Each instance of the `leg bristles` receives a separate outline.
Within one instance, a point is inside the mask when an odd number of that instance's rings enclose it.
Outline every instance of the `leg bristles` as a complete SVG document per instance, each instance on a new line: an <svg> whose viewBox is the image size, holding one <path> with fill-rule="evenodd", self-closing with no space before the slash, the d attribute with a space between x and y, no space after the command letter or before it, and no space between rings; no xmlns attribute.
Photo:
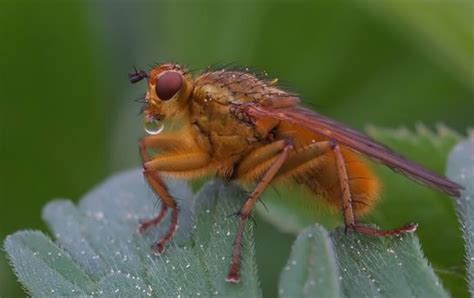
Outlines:
<svg viewBox="0 0 474 298"><path fill-rule="evenodd" d="M411 233L415 232L418 226L418 224L414 223L410 223L399 228L391 230L382 230L357 224L349 226L346 226L346 230L352 230L359 233L378 237L393 236L399 235L407 233Z"/></svg>

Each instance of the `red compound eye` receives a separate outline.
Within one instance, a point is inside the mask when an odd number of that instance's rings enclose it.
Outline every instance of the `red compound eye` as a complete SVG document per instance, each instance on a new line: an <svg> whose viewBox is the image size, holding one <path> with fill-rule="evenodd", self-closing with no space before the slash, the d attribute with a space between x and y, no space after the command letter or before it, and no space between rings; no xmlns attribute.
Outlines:
<svg viewBox="0 0 474 298"><path fill-rule="evenodd" d="M181 74L177 72L173 71L169 71L160 75L157 79L155 87L156 93L159 98L164 101L171 99L181 88L183 83L183 79Z"/></svg>

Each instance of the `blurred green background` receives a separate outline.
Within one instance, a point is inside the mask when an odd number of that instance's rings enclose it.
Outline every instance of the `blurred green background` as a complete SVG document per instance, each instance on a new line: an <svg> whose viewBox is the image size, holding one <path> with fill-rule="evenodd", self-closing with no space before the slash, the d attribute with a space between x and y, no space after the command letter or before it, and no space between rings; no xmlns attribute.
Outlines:
<svg viewBox="0 0 474 298"><path fill-rule="evenodd" d="M121 1L114 0L92 1L57 0L31 1L1 0L0 9L0 239L17 230L26 228L46 230L40 218L42 205L53 198L71 198L76 200L90 188L115 171L140 165L137 152L137 139L143 134L138 113L140 106L133 100L144 93L144 84L130 85L126 74L135 66L145 69L154 62L171 60L186 64L192 69L203 68L211 64L230 62L263 70L280 79L320 112L359 128L368 123L391 127L412 126L421 121L431 127L440 121L461 132L474 122L474 1L371 1L367 0L335 1ZM257 235L257 258L269 246L283 259L261 259L259 268L264 293L270 297L276 294L277 277L289 251L293 236L280 233L265 222L258 220ZM0 297L10 297L23 295L2 253L0 260Z"/></svg>

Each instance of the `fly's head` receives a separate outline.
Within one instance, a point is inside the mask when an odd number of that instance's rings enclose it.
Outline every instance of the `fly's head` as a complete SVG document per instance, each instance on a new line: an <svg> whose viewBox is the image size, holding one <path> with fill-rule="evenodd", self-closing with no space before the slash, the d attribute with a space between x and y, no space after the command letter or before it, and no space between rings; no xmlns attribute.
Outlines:
<svg viewBox="0 0 474 298"><path fill-rule="evenodd" d="M172 119L180 118L185 115L188 109L188 103L193 87L193 77L183 68L178 64L170 63L165 63L153 68L149 72L139 71L129 74L129 78L132 83L136 83L144 79L147 79L148 86L145 98L145 104L143 111L146 122L162 121L167 118Z"/></svg>

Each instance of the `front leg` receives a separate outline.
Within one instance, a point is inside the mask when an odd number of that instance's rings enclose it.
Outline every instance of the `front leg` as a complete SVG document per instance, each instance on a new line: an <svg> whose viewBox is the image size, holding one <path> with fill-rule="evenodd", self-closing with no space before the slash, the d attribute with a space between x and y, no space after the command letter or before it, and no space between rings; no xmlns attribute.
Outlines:
<svg viewBox="0 0 474 298"><path fill-rule="evenodd" d="M186 130L174 133L163 133L155 135L146 136L140 139L139 144L139 151L143 164L151 159L151 157L148 153L148 149L158 149L166 151L177 151L175 150L185 151L190 150L193 146L193 142L191 142L191 137Z"/></svg>
<svg viewBox="0 0 474 298"><path fill-rule="evenodd" d="M140 234L144 233L147 229L160 224L165 217L169 207L174 208L176 203L169 193L164 182L158 173L154 173L144 168L143 174L149 185L156 195L158 199L162 202L159 213L153 218L141 223L138 230ZM146 136L139 140L139 151L143 164L149 161L151 157L148 153L148 149L153 148L158 149L169 148L170 145L179 144L178 139L174 134L159 134L161 135Z"/></svg>
<svg viewBox="0 0 474 298"><path fill-rule="evenodd" d="M165 133L157 135L143 137L139 142L139 151L144 168L143 174L150 186L157 195L159 199L163 201L167 207L174 207L176 204L172 202L174 201L169 194L165 184L158 173L154 173L155 171L151 171L145 167L145 164L153 159L148 152L149 149L156 149L165 150L180 149L184 150L191 147L187 138L181 136L187 135L185 131L181 133ZM167 211L162 209L159 214ZM155 219L157 225L160 221Z"/></svg>
<svg viewBox="0 0 474 298"><path fill-rule="evenodd" d="M144 137L140 142L140 152L143 162L143 174L149 185L162 203L161 208L157 216L147 221L141 223L139 227L139 232L143 233L149 228L160 224L165 217L168 210L172 208L171 220L170 225L166 233L159 240L155 242L152 248L156 254L161 254L164 250L165 246L172 238L178 227L178 222L179 208L174 198L169 193L166 185L159 174L159 171L165 170L178 171L195 170L198 166L203 166L211 160L204 155L206 154L201 154L201 164L196 164L192 158L183 161L182 154L173 154L162 157L153 158L149 156L148 151L149 148L168 150L176 149L178 148L182 150L190 147L188 143L183 137L172 134L165 134L161 135ZM180 165L178 169L172 167L175 162Z"/></svg>

